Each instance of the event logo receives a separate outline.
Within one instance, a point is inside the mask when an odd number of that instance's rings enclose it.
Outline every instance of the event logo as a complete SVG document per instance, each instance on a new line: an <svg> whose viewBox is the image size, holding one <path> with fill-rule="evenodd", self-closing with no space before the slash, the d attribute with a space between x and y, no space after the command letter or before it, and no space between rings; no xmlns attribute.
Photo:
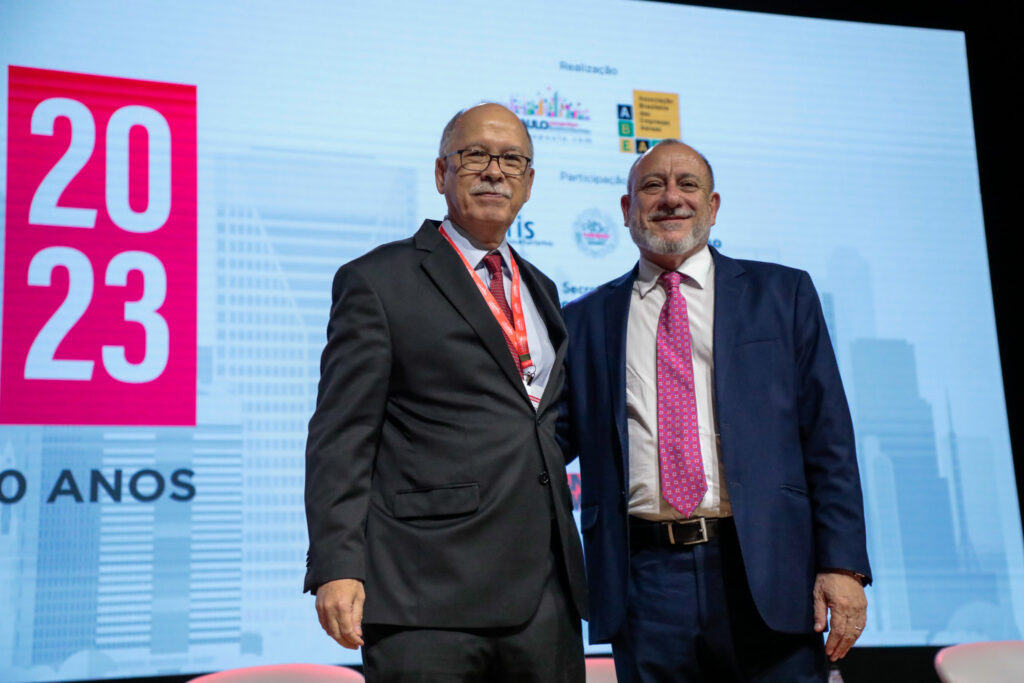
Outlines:
<svg viewBox="0 0 1024 683"><path fill-rule="evenodd" d="M196 425L197 235L197 189L196 86L192 86L9 66L6 225L3 270L2 347L0 351L0 424L133 425Z"/></svg>
<svg viewBox="0 0 1024 683"><path fill-rule="evenodd" d="M612 220L604 213L597 209L588 209L580 214L574 222L573 229L576 244L586 254L596 257L602 257L614 250L618 242L618 230Z"/></svg>
<svg viewBox="0 0 1024 683"><path fill-rule="evenodd" d="M589 110L583 107L581 103L572 101L548 85L544 93L538 92L532 97L511 96L507 104L508 108L519 116L535 140L547 140L559 142L576 142L587 143L591 142L589 125L590 117Z"/></svg>
<svg viewBox="0 0 1024 683"><path fill-rule="evenodd" d="M536 234L534 221L530 220L523 220L522 214L518 214L514 223L508 229L507 237L510 241L525 242L531 241L535 238Z"/></svg>
<svg viewBox="0 0 1024 683"><path fill-rule="evenodd" d="M633 104L616 104L619 142L619 151L627 153L642 154L661 139L680 137L680 118L677 94L633 90Z"/></svg>
<svg viewBox="0 0 1024 683"><path fill-rule="evenodd" d="M522 214L519 214L508 230L506 236L508 243L517 248L522 249L528 247L542 246L547 247L553 246L553 242L541 238L538 234L538 228L533 220L525 219Z"/></svg>

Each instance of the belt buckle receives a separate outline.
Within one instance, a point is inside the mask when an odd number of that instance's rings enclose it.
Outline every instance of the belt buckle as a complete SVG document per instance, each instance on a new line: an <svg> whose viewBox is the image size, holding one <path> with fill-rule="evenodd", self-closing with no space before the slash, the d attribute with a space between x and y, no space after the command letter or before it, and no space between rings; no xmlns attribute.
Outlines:
<svg viewBox="0 0 1024 683"><path fill-rule="evenodd" d="M696 520L678 522L679 525L685 524L689 525L698 524L700 531L700 535L698 539L681 541L680 544L685 545L692 545L704 543L708 541L706 518L702 516ZM674 537L673 526L678 523L670 521L666 522L670 545L676 545L677 543Z"/></svg>

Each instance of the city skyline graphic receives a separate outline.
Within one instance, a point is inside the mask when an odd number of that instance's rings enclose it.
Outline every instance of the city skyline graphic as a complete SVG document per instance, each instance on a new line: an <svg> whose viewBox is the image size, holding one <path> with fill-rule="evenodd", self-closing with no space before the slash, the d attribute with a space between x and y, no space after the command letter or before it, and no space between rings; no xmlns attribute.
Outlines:
<svg viewBox="0 0 1024 683"><path fill-rule="evenodd" d="M589 110L582 107L581 102L568 100L561 96L558 90L548 86L544 94L538 91L534 97L522 97L514 95L510 97L507 103L508 108L519 116L589 121L590 117Z"/></svg>

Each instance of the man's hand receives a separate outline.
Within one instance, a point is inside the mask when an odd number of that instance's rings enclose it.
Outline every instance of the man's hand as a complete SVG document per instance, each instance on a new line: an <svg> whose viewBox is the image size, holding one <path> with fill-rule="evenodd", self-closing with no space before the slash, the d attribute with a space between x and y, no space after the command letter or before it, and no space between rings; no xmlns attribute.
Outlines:
<svg viewBox="0 0 1024 683"><path fill-rule="evenodd" d="M850 575L837 572L821 572L817 576L813 592L814 606L814 628L816 632L823 632L829 625L829 635L825 645L825 651L833 663L844 657L860 635L866 623L866 612L867 602L863 587L859 580ZM826 621L826 611L831 611L830 622Z"/></svg>
<svg viewBox="0 0 1024 683"><path fill-rule="evenodd" d="M362 581L354 579L338 579L323 584L316 590L316 608L320 624L326 633L341 645L349 649L356 649L363 645L362 630L361 626L365 594Z"/></svg>

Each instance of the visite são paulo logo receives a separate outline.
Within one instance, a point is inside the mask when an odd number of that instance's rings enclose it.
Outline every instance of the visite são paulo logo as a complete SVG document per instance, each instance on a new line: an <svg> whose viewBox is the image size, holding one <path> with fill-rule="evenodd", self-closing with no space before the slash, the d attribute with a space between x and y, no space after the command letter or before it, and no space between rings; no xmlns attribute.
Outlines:
<svg viewBox="0 0 1024 683"><path fill-rule="evenodd" d="M591 143L590 116L589 110L578 101L573 101L557 90L548 85L543 93L538 91L532 96L511 95L507 104L508 108L519 116L535 140L572 143Z"/></svg>

